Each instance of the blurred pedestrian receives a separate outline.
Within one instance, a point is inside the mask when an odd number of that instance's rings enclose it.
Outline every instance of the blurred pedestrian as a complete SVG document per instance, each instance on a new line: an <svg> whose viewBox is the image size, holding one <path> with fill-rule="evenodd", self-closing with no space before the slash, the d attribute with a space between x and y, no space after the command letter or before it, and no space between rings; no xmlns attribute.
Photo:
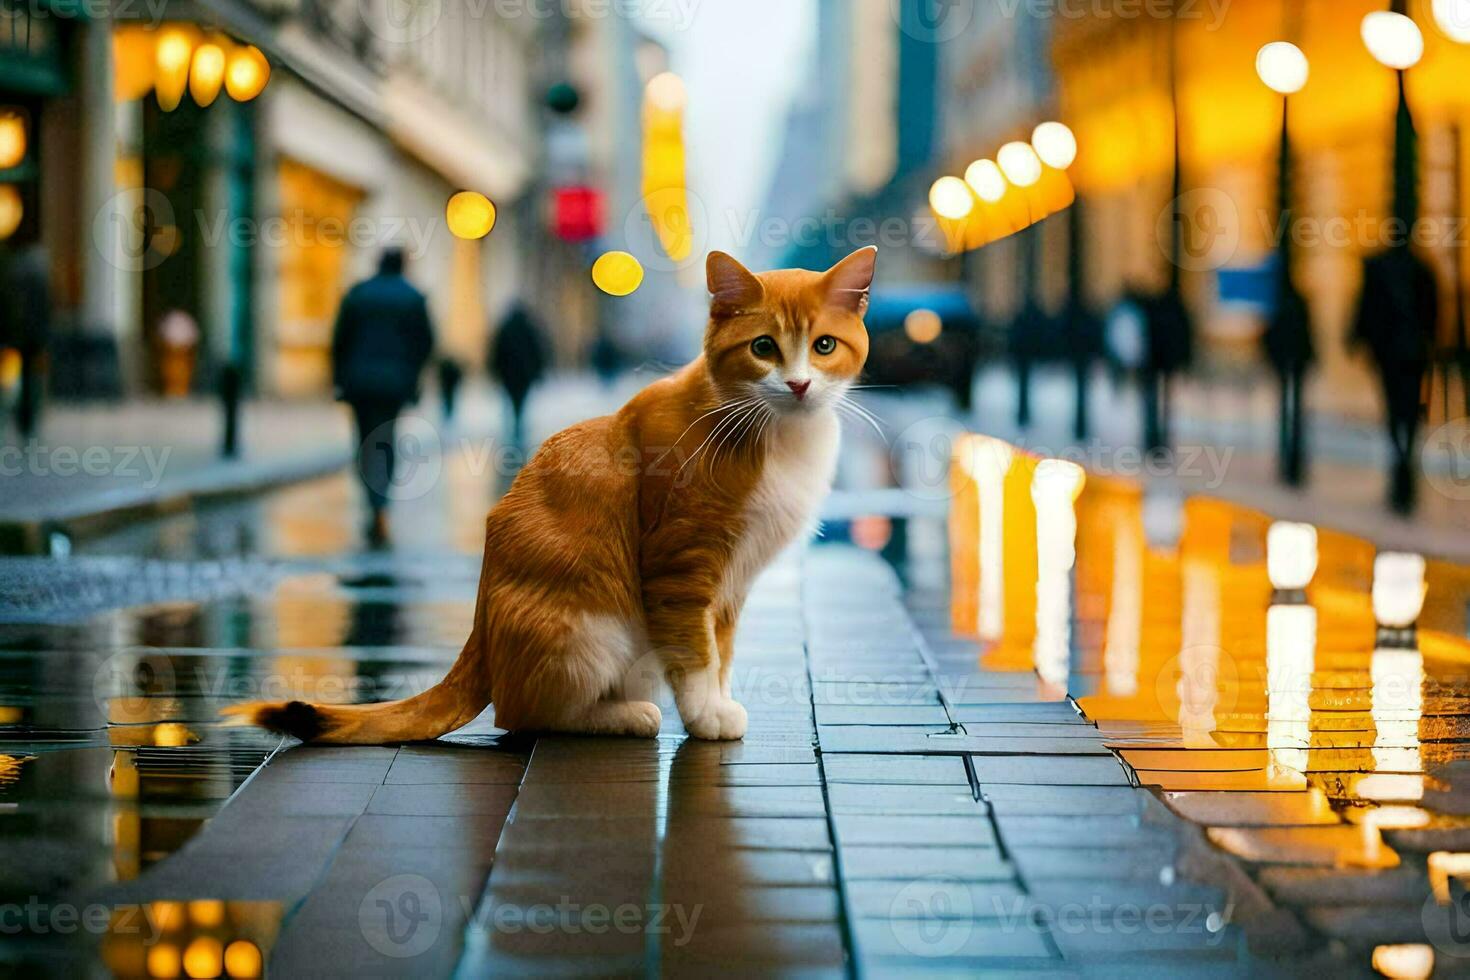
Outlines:
<svg viewBox="0 0 1470 980"><path fill-rule="evenodd" d="M433 349L433 333L425 297L404 278L404 254L400 248L385 249L376 275L354 286L343 299L337 319L332 348L333 378L338 397L352 408L357 429L358 471L371 513L366 535L372 544L383 544L388 538L387 503L394 472L394 427L401 410L419 398L420 377Z"/></svg>
<svg viewBox="0 0 1470 980"><path fill-rule="evenodd" d="M618 345L605 326L599 333L592 346L590 354L590 361L594 370L604 387L610 388L622 369L624 357Z"/></svg>
<svg viewBox="0 0 1470 980"><path fill-rule="evenodd" d="M1146 350L1141 374L1144 412L1144 447L1147 454L1165 454L1171 451L1171 398L1173 377L1187 368L1193 358L1193 320L1182 296L1174 287L1147 298L1143 306L1145 326Z"/></svg>
<svg viewBox="0 0 1470 980"><path fill-rule="evenodd" d="M1274 310L1262 336L1262 342L1267 358L1279 381L1280 397L1278 445L1278 469L1281 480L1289 486L1301 486L1305 476L1305 449L1304 438L1305 416L1303 397L1305 374L1315 358L1309 309L1305 300L1288 278L1284 278L1279 287Z"/></svg>
<svg viewBox="0 0 1470 980"><path fill-rule="evenodd" d="M39 243L32 243L19 252L5 267L0 301L4 306L2 321L5 336L0 337L0 346L15 350L20 358L18 398L13 412L21 440L31 439L39 425L44 379L48 356L52 315L49 262L45 247Z"/></svg>
<svg viewBox="0 0 1470 980"><path fill-rule="evenodd" d="M439 359L437 367L439 392L443 417L445 422L451 421L454 414L458 390L463 377L463 370L455 359L446 356Z"/></svg>
<svg viewBox="0 0 1470 980"><path fill-rule="evenodd" d="M546 370L547 355L540 325L532 311L518 299L513 302L492 339L492 348L488 361L493 374L503 387L511 403L512 415L511 440L516 447L525 445L524 411L529 392L539 382Z"/></svg>
<svg viewBox="0 0 1470 980"><path fill-rule="evenodd" d="M1402 241L1364 261L1363 286L1350 343L1366 345L1376 363L1385 400L1388 432L1394 454L1389 497L1390 506L1399 513L1409 513L1414 508L1417 435L1423 407L1422 392L1424 376L1429 367L1437 333L1438 289L1433 270Z"/></svg>

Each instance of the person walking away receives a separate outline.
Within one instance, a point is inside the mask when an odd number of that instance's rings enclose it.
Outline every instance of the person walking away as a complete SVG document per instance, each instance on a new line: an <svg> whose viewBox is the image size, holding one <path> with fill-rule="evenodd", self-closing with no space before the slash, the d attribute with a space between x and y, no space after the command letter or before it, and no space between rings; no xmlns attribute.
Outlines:
<svg viewBox="0 0 1470 980"><path fill-rule="evenodd" d="M1423 379L1430 364L1439 316L1438 289L1433 270L1411 250L1407 242L1400 242L1364 261L1363 286L1350 343L1367 347L1376 365L1385 401L1388 432L1394 456L1389 495L1390 506L1401 515L1412 511L1415 500L1416 441L1422 410Z"/></svg>
<svg viewBox="0 0 1470 980"><path fill-rule="evenodd" d="M352 287L342 301L335 328L332 349L333 381L338 397L352 407L357 433L357 467L371 514L367 529L368 542L382 545L388 538L387 506L394 473L394 430L397 417L405 406L418 400L420 377L433 349L433 333L425 297L404 278L404 253L398 248L384 250L376 275Z"/></svg>
<svg viewBox="0 0 1470 980"><path fill-rule="evenodd" d="M463 370L454 358L446 356L439 359L437 367L439 392L443 419L447 423L452 421L456 405L457 393L463 377Z"/></svg>
<svg viewBox="0 0 1470 980"><path fill-rule="evenodd" d="M511 306L495 334L489 360L492 372L504 389L511 403L512 415L511 440L516 447L525 446L524 408L530 391L545 373L547 356L540 326L534 315L524 303L516 301Z"/></svg>
<svg viewBox="0 0 1470 980"><path fill-rule="evenodd" d="M1304 410L1303 395L1305 374L1315 358L1309 310L1304 298L1290 282L1279 286L1276 304L1262 337L1264 352L1279 381L1280 397L1278 447L1278 468L1280 479L1289 486L1300 487L1305 480Z"/></svg>
<svg viewBox="0 0 1470 980"><path fill-rule="evenodd" d="M1146 353L1141 376L1144 413L1144 434L1145 452L1150 456L1168 456L1172 454L1172 384L1174 376L1186 370L1193 359L1193 318L1178 290L1171 288L1148 298L1144 306L1145 320Z"/></svg>
<svg viewBox="0 0 1470 980"><path fill-rule="evenodd" d="M9 307L5 311L10 337L8 343L20 356L19 393L14 415L18 431L23 441L33 438L39 425L44 377L51 329L52 309L49 262L44 246L34 242L21 251L7 267L4 278L3 302Z"/></svg>

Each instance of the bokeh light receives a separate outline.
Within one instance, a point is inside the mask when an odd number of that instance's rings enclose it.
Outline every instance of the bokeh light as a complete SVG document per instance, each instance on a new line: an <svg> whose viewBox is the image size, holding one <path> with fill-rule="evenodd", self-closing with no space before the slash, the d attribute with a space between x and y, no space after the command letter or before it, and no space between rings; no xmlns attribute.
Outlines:
<svg viewBox="0 0 1470 980"><path fill-rule="evenodd" d="M974 205L974 198L967 184L956 176L943 176L934 182L930 190L929 197L930 206L939 217L951 220L961 220L969 215Z"/></svg>
<svg viewBox="0 0 1470 980"><path fill-rule="evenodd" d="M1433 0L1433 15L1440 30L1449 38L1459 43L1470 43L1470 0Z"/></svg>
<svg viewBox="0 0 1470 980"><path fill-rule="evenodd" d="M494 204L484 195L474 191L460 191L452 196L446 204L446 222L452 234L461 239L475 240L487 236L495 225L497 214Z"/></svg>
<svg viewBox="0 0 1470 980"><path fill-rule="evenodd" d="M905 318L903 328L907 337L916 344L929 344L936 340L942 332L942 320L935 311L925 308L912 310Z"/></svg>
<svg viewBox="0 0 1470 980"><path fill-rule="evenodd" d="M159 106L168 112L178 107L187 86L194 45L194 37L191 31L181 26L170 26L159 33L155 50L155 92Z"/></svg>
<svg viewBox="0 0 1470 980"><path fill-rule="evenodd" d="M223 971L223 950L221 942L212 936L200 936L189 943L183 954L183 968L187 976L196 980L219 977Z"/></svg>
<svg viewBox="0 0 1470 980"><path fill-rule="evenodd" d="M24 216L24 209L23 200L18 188L12 184L0 184L0 240L8 239L18 228Z"/></svg>
<svg viewBox="0 0 1470 980"><path fill-rule="evenodd" d="M226 62L225 50L217 43L209 42L199 46L193 54L189 80L189 91L194 101L202 107L212 104L217 97L223 84Z"/></svg>
<svg viewBox="0 0 1470 980"><path fill-rule="evenodd" d="M1406 15L1385 11L1376 11L1366 15L1362 22L1361 31L1362 40L1372 56L1386 67L1401 70L1411 69L1420 61L1424 52L1424 41L1422 33L1416 23Z"/></svg>
<svg viewBox="0 0 1470 980"><path fill-rule="evenodd" d="M262 956L260 949L253 943L247 940L237 940L230 943L224 950L224 964L226 973L233 978L254 978L261 976Z"/></svg>
<svg viewBox="0 0 1470 980"><path fill-rule="evenodd" d="M1309 76L1309 64L1305 55L1297 45L1287 41L1276 41L1264 45L1257 54L1256 63L1257 74L1266 86L1279 94L1290 95L1299 92L1305 85Z"/></svg>
<svg viewBox="0 0 1470 980"><path fill-rule="evenodd" d="M1042 175L1042 163L1036 152L1029 144L1020 141L1008 143L1001 148L997 155L998 165L1008 181L1020 188L1027 188L1037 183Z"/></svg>
<svg viewBox="0 0 1470 980"><path fill-rule="evenodd" d="M998 165L991 159L982 159L972 162L965 172L964 180L979 198L988 203L997 203L1005 195L1007 182Z"/></svg>
<svg viewBox="0 0 1470 980"><path fill-rule="evenodd" d="M1071 129L1063 123L1055 121L1047 121L1037 126L1033 133L1032 144L1036 153L1046 165L1059 170L1067 170L1076 159L1078 146L1075 136Z"/></svg>
<svg viewBox="0 0 1470 980"><path fill-rule="evenodd" d="M651 78L646 87L646 94L649 104L660 111L672 113L682 111L687 101L687 94L685 84L681 77L672 72L663 72Z"/></svg>
<svg viewBox="0 0 1470 980"><path fill-rule="evenodd" d="M158 942L148 949L146 960L148 975L155 978L174 978L180 976L182 971L182 959L178 947L172 943Z"/></svg>
<svg viewBox="0 0 1470 980"><path fill-rule="evenodd" d="M592 277L596 286L604 292L614 296L626 296L637 290L642 283L645 273L637 258L625 251L609 251L600 256L595 262L592 269Z"/></svg>
<svg viewBox="0 0 1470 980"><path fill-rule="evenodd" d="M263 53L256 47L252 45L237 48L229 53L224 81L226 91L233 100L240 102L249 101L259 95L267 85L270 75L270 65Z"/></svg>
<svg viewBox="0 0 1470 980"><path fill-rule="evenodd" d="M17 166L24 160L27 150L27 133L25 119L18 109L0 109L0 169L6 169Z"/></svg>

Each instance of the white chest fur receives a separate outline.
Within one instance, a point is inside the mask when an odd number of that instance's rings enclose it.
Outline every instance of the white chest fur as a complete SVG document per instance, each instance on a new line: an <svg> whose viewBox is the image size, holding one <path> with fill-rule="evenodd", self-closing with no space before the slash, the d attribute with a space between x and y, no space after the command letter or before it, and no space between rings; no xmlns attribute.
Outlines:
<svg viewBox="0 0 1470 980"><path fill-rule="evenodd" d="M722 599L729 604L740 602L757 574L798 535L808 533L813 528L817 508L830 490L835 471L840 439L840 425L835 412L827 409L791 416L775 421L761 475L745 507L743 531L722 583Z"/></svg>

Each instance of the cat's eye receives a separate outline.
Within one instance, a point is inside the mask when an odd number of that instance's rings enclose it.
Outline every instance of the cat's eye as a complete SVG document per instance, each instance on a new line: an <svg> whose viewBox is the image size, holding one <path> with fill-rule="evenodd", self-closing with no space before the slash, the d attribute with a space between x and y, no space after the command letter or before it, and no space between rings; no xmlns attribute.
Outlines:
<svg viewBox="0 0 1470 980"><path fill-rule="evenodd" d="M827 355L833 353L837 346L837 342L835 338L829 335L825 335L817 338L813 345L815 352L820 355Z"/></svg>
<svg viewBox="0 0 1470 980"><path fill-rule="evenodd" d="M774 356L777 352L778 346L775 340L769 336L761 336L752 341L751 346L751 350L753 354L759 357L769 357Z"/></svg>

